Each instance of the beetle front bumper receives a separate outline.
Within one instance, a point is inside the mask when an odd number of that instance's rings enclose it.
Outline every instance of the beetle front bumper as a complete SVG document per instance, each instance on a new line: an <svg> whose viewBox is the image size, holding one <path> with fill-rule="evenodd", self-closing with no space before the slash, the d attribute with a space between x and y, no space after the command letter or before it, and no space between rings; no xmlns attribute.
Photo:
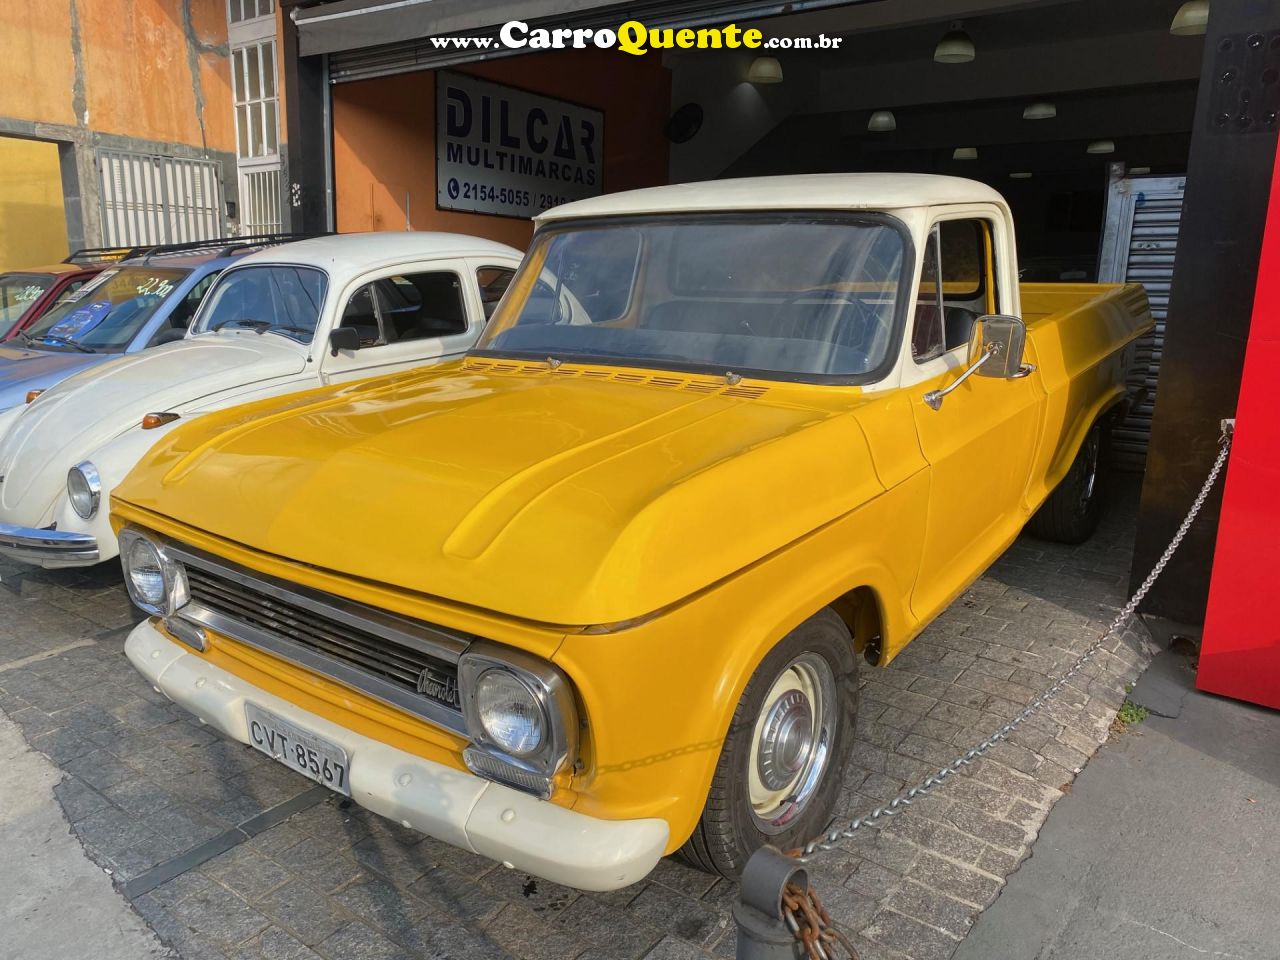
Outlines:
<svg viewBox="0 0 1280 960"><path fill-rule="evenodd" d="M99 562L100 557L97 539L93 535L59 530L30 528L0 523L0 555L46 568L88 566Z"/></svg>
<svg viewBox="0 0 1280 960"><path fill-rule="evenodd" d="M612 890L636 882L649 873L664 853L670 831L666 821L657 818L609 821L581 814L504 786L403 751L340 726L261 689L198 656L166 637L149 620L134 628L124 648L132 664L164 695L235 740L250 744L245 703L255 704L347 750L352 798L364 807L413 829L545 879L586 890Z"/></svg>

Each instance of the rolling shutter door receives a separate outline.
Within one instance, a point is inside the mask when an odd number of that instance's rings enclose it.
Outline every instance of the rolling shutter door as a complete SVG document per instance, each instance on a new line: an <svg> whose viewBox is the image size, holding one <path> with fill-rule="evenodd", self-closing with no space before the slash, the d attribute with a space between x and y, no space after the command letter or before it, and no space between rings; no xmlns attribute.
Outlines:
<svg viewBox="0 0 1280 960"><path fill-rule="evenodd" d="M1150 433L1184 192L1185 177L1130 177L1112 182L1099 276L1101 282L1139 282L1145 286L1156 325L1154 332L1138 343L1138 353L1130 383L1136 399L1125 419L1113 432L1113 453L1119 469L1139 472L1144 469Z"/></svg>

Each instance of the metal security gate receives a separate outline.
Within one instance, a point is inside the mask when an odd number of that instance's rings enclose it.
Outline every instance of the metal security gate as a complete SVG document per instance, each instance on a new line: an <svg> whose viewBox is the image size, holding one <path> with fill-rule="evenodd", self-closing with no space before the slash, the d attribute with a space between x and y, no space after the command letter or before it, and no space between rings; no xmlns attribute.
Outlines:
<svg viewBox="0 0 1280 960"><path fill-rule="evenodd" d="M188 159L105 150L98 150L97 156L100 184L101 218L104 246L132 246L211 239L225 235L222 172L218 161Z"/></svg>
<svg viewBox="0 0 1280 960"><path fill-rule="evenodd" d="M240 216L242 233L249 235L279 233L283 230L282 199L282 171L277 161L273 166L260 169L241 167Z"/></svg>
<svg viewBox="0 0 1280 960"><path fill-rule="evenodd" d="M1113 431L1113 448L1118 468L1142 472L1145 465L1164 339L1166 320L1185 186L1185 177L1129 177L1111 176L1099 269L1100 282L1139 282L1145 286L1156 325L1153 333L1138 343L1138 353L1130 385L1136 392L1136 400L1124 421Z"/></svg>

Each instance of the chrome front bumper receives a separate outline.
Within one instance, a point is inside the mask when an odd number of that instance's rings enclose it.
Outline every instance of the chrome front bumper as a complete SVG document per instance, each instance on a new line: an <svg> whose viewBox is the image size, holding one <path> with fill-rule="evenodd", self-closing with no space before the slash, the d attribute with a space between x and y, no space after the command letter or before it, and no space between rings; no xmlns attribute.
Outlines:
<svg viewBox="0 0 1280 960"><path fill-rule="evenodd" d="M233 674L166 637L149 620L133 628L124 648L131 663L157 690L204 722L243 744L250 743L246 703L262 708L343 748L349 758L350 795L355 802L406 827L553 882L587 890L608 891L636 883L651 871L665 851L669 834L668 822L659 819L605 820L564 808L502 785L407 752L326 719Z"/></svg>
<svg viewBox="0 0 1280 960"><path fill-rule="evenodd" d="M96 538L88 534L46 529L38 529L0 523L0 555L46 568L54 568L92 565L99 561L99 550Z"/></svg>

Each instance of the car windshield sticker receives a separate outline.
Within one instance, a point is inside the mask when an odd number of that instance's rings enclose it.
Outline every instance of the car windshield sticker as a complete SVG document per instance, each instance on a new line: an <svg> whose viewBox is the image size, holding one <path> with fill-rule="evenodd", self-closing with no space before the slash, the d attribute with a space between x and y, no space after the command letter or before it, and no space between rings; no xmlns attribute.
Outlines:
<svg viewBox="0 0 1280 960"><path fill-rule="evenodd" d="M59 301L64 303L79 302L120 272L119 270L106 270L86 283L74 292Z"/></svg>
<svg viewBox="0 0 1280 960"><path fill-rule="evenodd" d="M174 288L174 283L170 280L157 277L149 277L136 285L136 292L141 295L159 297L167 296Z"/></svg>
<svg viewBox="0 0 1280 960"><path fill-rule="evenodd" d="M45 338L72 340L98 326L110 312L113 306L110 301L99 301L81 308L75 311L49 329Z"/></svg>
<svg viewBox="0 0 1280 960"><path fill-rule="evenodd" d="M20 303L33 301L38 298L45 288L38 284L31 284L23 288L19 289L13 297L14 301Z"/></svg>

